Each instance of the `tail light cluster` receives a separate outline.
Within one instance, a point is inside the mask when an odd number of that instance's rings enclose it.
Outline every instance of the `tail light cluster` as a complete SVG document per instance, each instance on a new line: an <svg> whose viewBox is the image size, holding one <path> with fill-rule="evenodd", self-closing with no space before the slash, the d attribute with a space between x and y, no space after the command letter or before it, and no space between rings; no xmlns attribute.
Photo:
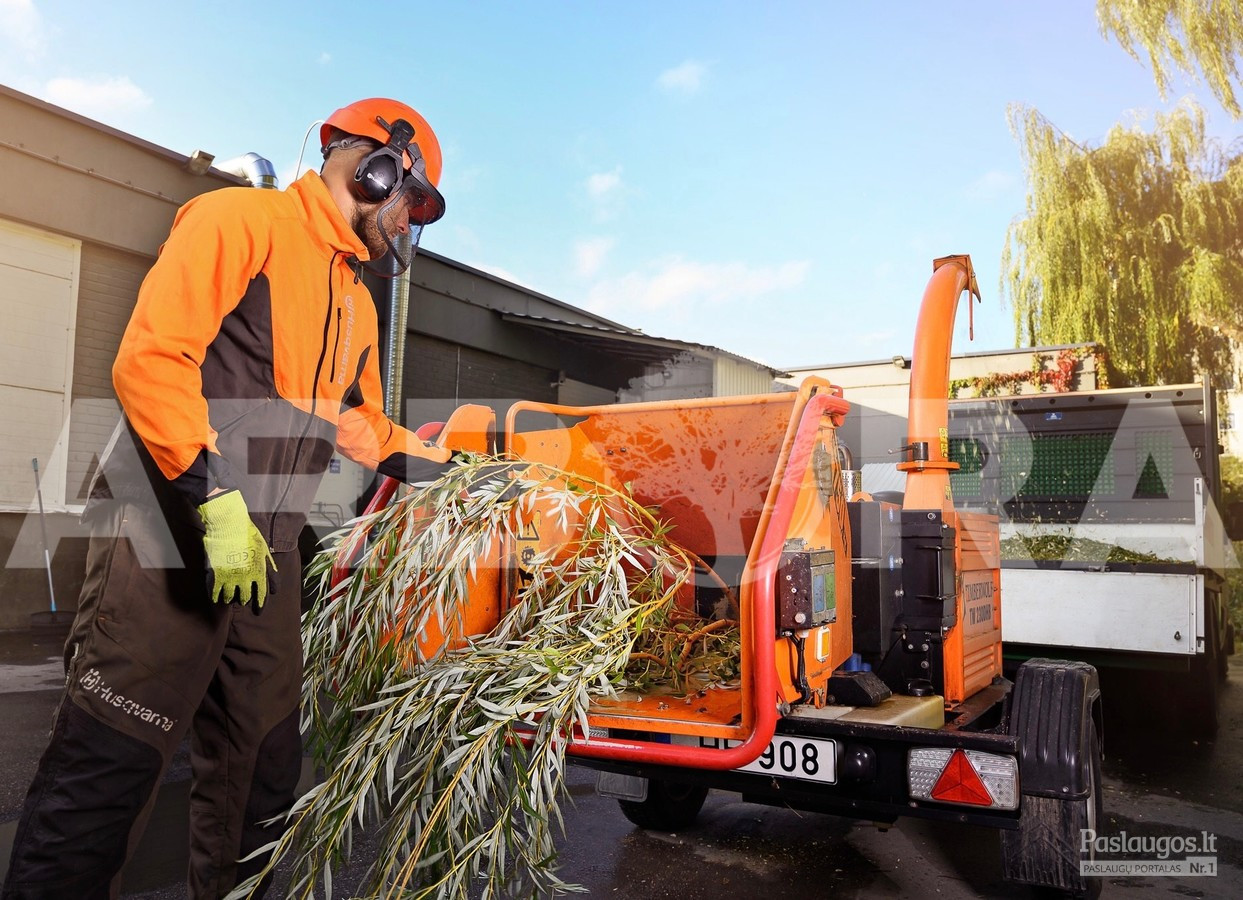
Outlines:
<svg viewBox="0 0 1243 900"><path fill-rule="evenodd" d="M912 799L1009 810L1017 809L1020 796L1017 759L1010 757L973 750L933 747L912 748L908 755L908 781L909 795Z"/></svg>

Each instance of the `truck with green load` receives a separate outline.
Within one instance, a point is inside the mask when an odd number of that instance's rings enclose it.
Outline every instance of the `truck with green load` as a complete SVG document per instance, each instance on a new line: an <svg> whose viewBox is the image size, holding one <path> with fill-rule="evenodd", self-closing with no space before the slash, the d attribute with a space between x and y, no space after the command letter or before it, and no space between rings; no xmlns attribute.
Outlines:
<svg viewBox="0 0 1243 900"><path fill-rule="evenodd" d="M1170 673L1185 724L1203 735L1216 732L1218 695L1234 645L1234 629L1228 614L1227 573L1238 566L1222 515L1218 420L1213 386L1206 380L1193 384L956 400L950 403L950 457L960 465L950 476L956 503L998 513L1001 524L1004 653L1010 661L1051 654L1108 667L1155 669Z"/></svg>

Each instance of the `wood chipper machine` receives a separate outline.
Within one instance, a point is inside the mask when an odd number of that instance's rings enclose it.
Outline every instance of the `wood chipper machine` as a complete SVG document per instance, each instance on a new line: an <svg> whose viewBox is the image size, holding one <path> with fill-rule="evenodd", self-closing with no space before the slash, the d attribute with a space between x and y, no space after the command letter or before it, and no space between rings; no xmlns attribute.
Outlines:
<svg viewBox="0 0 1243 900"><path fill-rule="evenodd" d="M839 388L811 377L796 391L752 396L579 407L520 402L508 409L496 448L483 443L493 422L451 418L438 439L453 449L487 449L620 485L672 526L672 536L711 569L712 578L694 578L681 602L710 620L726 591L736 597L741 642L737 681L684 695L627 693L594 704L588 733L568 737L568 754L598 771L598 792L617 799L625 816L644 829L683 829L695 820L710 788L738 792L744 800L886 823L905 815L1001 828L1004 873L1010 880L1088 894L1099 883L1080 875L1080 829L1095 828L1100 814L1101 706L1096 671L1081 663L1032 659L1009 681L1002 673L998 517L956 508L951 490L947 401L951 338L959 297L979 294L968 256L936 259L919 315L912 365L908 435L898 467L907 477L901 502L887 502L854 490L838 432L851 407ZM464 616L468 630L487 631L511 600L524 561L563 537L535 517L513 546L500 548L499 575L474 583ZM372 505L386 503L395 483L383 485Z"/></svg>

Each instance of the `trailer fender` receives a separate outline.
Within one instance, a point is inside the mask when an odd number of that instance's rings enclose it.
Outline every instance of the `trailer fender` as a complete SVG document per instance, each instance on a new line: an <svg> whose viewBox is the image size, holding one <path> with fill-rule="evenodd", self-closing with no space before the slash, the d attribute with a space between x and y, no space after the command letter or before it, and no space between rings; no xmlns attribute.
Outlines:
<svg viewBox="0 0 1243 900"><path fill-rule="evenodd" d="M1097 738L1103 745L1099 678L1095 668L1083 662L1033 658L1019 667L1010 703L1009 734L1020 737L1019 770L1022 794L1061 799L1085 798L1092 790L1090 761L1084 756L1094 750L1087 738L1093 721Z"/></svg>

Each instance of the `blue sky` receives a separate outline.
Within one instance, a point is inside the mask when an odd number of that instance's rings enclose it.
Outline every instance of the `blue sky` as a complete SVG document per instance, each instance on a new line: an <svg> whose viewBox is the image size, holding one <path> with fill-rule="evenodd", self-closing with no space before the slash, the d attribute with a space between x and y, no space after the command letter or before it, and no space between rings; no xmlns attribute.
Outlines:
<svg viewBox="0 0 1243 900"><path fill-rule="evenodd" d="M1197 83L1177 78L1171 98L1161 100L1148 71L1099 33L1091 0L1050 0L1044 3L964 2L530 2L313 4L216 2L192 13L179 3L0 0L0 82L184 154L200 148L222 159L253 150L271 160L287 185L308 127L341 105L369 95L390 95L409 102L431 122L444 147L447 216L423 235L427 248L655 335L709 344L779 367L885 358L911 350L916 311L935 256L971 253L985 298L975 314L976 341L967 344L965 305L958 318L956 351L981 351L1014 346L1012 318L999 293L999 262L1007 226L1023 209L1025 189L1018 146L1007 128L1007 103L1026 102L1078 140L1098 143L1113 124L1167 108L1187 93L1201 98L1214 133L1230 137L1243 131ZM307 160L319 164L313 139Z"/></svg>

